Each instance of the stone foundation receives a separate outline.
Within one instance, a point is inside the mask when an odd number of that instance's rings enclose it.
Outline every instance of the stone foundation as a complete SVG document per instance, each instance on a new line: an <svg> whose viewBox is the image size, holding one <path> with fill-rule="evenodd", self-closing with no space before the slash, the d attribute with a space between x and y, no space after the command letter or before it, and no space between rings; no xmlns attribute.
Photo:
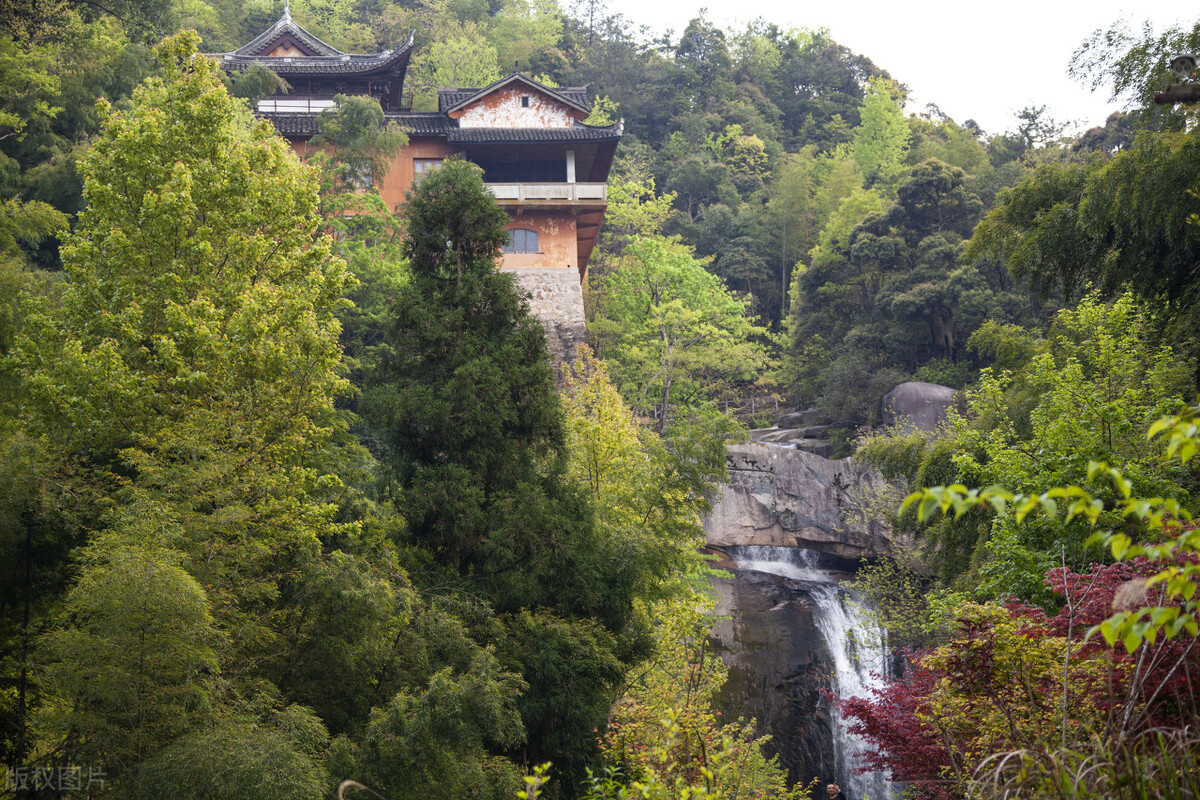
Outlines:
<svg viewBox="0 0 1200 800"><path fill-rule="evenodd" d="M575 360L575 352L578 345L587 343L583 298L578 271L573 269L557 268L503 268L503 271L513 275L519 287L529 295L528 301L530 312L543 326L546 332L548 349L556 376L560 364Z"/></svg>

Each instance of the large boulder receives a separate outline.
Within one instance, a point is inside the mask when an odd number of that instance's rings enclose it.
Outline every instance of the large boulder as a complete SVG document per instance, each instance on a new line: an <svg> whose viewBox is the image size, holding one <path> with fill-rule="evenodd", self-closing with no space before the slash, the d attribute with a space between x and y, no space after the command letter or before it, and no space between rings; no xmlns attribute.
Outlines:
<svg viewBox="0 0 1200 800"><path fill-rule="evenodd" d="M704 524L708 543L715 546L763 545L808 548L851 560L890 550L891 532L871 506L871 500L879 496L885 485L879 474L848 459L832 460L801 450L754 442L727 446L726 453L729 481Z"/></svg>
<svg viewBox="0 0 1200 800"><path fill-rule="evenodd" d="M949 387L925 382L906 382L898 385L885 395L882 402L883 423L885 427L910 426L924 432L933 433L947 418L949 409L955 401L957 391Z"/></svg>

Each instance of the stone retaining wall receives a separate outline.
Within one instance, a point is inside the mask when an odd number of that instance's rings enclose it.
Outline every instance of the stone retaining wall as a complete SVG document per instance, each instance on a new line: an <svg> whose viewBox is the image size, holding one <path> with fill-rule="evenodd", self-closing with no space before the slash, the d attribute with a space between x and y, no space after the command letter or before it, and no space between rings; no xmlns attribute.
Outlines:
<svg viewBox="0 0 1200 800"><path fill-rule="evenodd" d="M513 274L519 287L529 294L529 307L531 313L546 329L548 349L556 375L559 367L564 361L574 361L576 347L587 342L582 290L578 273L575 269L555 268L504 268L503 271Z"/></svg>

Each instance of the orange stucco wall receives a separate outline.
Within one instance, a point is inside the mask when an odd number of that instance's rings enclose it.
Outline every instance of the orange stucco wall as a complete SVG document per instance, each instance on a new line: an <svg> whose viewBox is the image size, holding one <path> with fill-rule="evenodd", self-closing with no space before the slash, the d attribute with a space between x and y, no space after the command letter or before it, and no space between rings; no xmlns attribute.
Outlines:
<svg viewBox="0 0 1200 800"><path fill-rule="evenodd" d="M391 210L397 211L404 205L406 194L412 185L414 176L414 159L425 158L446 158L458 151L450 147L445 141L434 139L412 139L394 158L380 188L381 196ZM293 150L302 160L314 149L309 145L307 140L294 139L288 141Z"/></svg>
<svg viewBox="0 0 1200 800"><path fill-rule="evenodd" d="M396 156L380 188L381 195L390 209L399 210L406 200L405 196L412 185L414 177L414 159L423 158L446 158L457 152L443 140L413 138Z"/></svg>
<svg viewBox="0 0 1200 800"><path fill-rule="evenodd" d="M509 209L511 219L508 229L525 228L538 232L540 253L504 254L502 266L506 267L579 269L576 217L567 209L525 209L520 211ZM391 209L400 211L405 201L405 195L412 185L414 173L414 158L445 158L456 152L443 141L414 139L395 157L380 189L382 197ZM290 140L291 148L303 159L311 150L306 140Z"/></svg>
<svg viewBox="0 0 1200 800"><path fill-rule="evenodd" d="M508 229L526 228L537 232L540 253L505 254L503 260L504 267L578 268L578 247L576 237L576 219L571 213L558 210L525 210L511 220Z"/></svg>

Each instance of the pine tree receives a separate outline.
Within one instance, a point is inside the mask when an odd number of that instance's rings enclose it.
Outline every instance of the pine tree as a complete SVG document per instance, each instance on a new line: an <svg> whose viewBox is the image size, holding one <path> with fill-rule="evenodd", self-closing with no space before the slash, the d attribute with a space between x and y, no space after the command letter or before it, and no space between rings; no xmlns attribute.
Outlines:
<svg viewBox="0 0 1200 800"><path fill-rule="evenodd" d="M451 159L421 181L410 201L407 253L413 278L395 300L387 354L378 362L362 408L379 430L397 504L406 520L410 547L438 565L437 574L414 570L414 580L436 594L456 585L462 595L482 599L496 615L484 623L476 613L475 636L495 645L502 667L519 672L528 687L518 702L527 744L518 757L526 763L552 761L561 786L576 785L596 755L595 730L604 726L614 689L633 650L628 642L634 580L620 565L627 555L599 545L587 499L577 483L568 478L565 423L549 368L543 330L529 314L511 276L495 270L508 218L485 191L478 167Z"/></svg>
<svg viewBox="0 0 1200 800"><path fill-rule="evenodd" d="M385 460L395 477L399 502L414 543L430 551L438 562L460 576L498 588L491 579L530 565L537 553L560 542L581 511L562 481L565 441L564 427L548 363L544 334L538 322L529 316L511 276L496 271L495 261L506 238L507 215L485 191L477 166L452 160L422 181L408 204L409 230L406 246L413 278L394 303L389 352L380 360L363 409L384 432Z"/></svg>

